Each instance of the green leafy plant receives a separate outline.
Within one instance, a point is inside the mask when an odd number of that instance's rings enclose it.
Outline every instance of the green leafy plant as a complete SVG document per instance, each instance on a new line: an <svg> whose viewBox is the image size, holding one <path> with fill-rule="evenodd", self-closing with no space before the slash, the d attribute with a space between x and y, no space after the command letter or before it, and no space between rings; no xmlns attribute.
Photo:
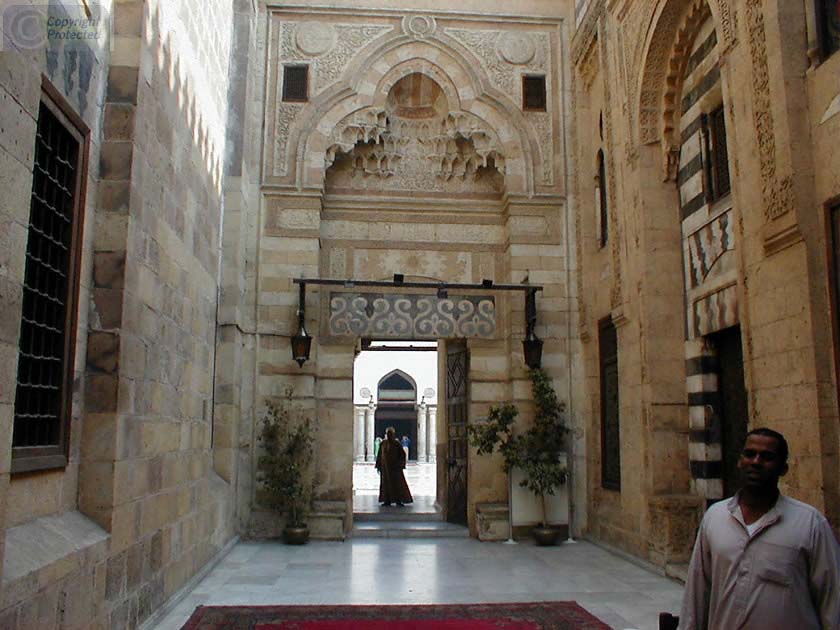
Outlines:
<svg viewBox="0 0 840 630"><path fill-rule="evenodd" d="M497 448L503 458L505 472L510 474L512 468L519 468L525 477L520 483L520 487L525 487L541 499L542 524L547 525L547 514L546 497L553 494L567 479L568 471L560 461L565 445L564 403L559 400L547 374L541 368L529 370L532 383L532 390L535 406L534 424L522 434L514 434L514 427L519 411L513 404L507 403L491 407L486 422L468 426L470 444L477 449L479 455L492 454Z"/></svg>
<svg viewBox="0 0 840 630"><path fill-rule="evenodd" d="M271 401L267 404L260 428L259 437L264 452L258 458L258 480L261 484L259 501L268 508L287 513L287 527L303 527L303 521L312 493L312 464L314 431L311 421L298 406L293 405L293 389L287 388L280 402Z"/></svg>

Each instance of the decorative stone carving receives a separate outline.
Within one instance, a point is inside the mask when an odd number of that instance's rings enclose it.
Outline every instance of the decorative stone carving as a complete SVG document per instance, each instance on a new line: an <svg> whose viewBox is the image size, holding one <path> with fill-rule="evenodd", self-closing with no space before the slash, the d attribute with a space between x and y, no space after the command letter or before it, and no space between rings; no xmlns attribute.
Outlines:
<svg viewBox="0 0 840 630"><path fill-rule="evenodd" d="M582 58L592 46L597 36L599 19L604 12L605 0L592 0L585 16L583 23L578 28L575 34L571 52L573 65L578 66Z"/></svg>
<svg viewBox="0 0 840 630"><path fill-rule="evenodd" d="M680 161L680 149L677 147L669 146L663 153L663 181L668 182L676 182L678 176Z"/></svg>
<svg viewBox="0 0 840 630"><path fill-rule="evenodd" d="M620 250L620 242L622 237L618 220L618 213L614 210L618 207L617 200L617 179L615 173L615 145L613 133L613 122L612 89L609 81L604 81L604 115L606 152L609 205L613 210L609 214L609 237L613 282L610 301L611 309L615 310L622 306L623 302L622 273ZM608 64L608 56L606 46L606 37L599 33L598 41L600 55L605 66ZM608 71L605 67L604 73L608 76Z"/></svg>
<svg viewBox="0 0 840 630"><path fill-rule="evenodd" d="M305 22L297 25L295 41L299 50L305 55L312 56L318 56L332 49L335 44L336 36L335 29L329 23L313 22Z"/></svg>
<svg viewBox="0 0 840 630"><path fill-rule="evenodd" d="M734 7L730 6L730 0L717 0L718 4L718 9L723 45L723 52L734 46L737 42L737 14Z"/></svg>
<svg viewBox="0 0 840 630"><path fill-rule="evenodd" d="M331 177L330 185L338 187L446 191L473 188L484 192L499 191L501 182L491 176L493 171L503 176L505 169L505 161L498 137L481 119L467 112L451 112L434 118L414 120L390 115L383 109L367 108L349 116L334 128L326 155L326 167L338 167L337 158L343 163L343 168L327 175ZM364 185L358 178L371 177L381 180L375 184ZM462 185L446 185L453 178L469 180Z"/></svg>
<svg viewBox="0 0 840 630"><path fill-rule="evenodd" d="M551 111L552 75L549 34L545 32L528 33L517 31L498 31L446 28L444 32L479 58L492 84L515 102L518 108L521 91L520 78L523 71L545 73L547 78L547 85L549 102L547 107ZM541 115L531 112L525 114L539 133L545 132L540 138L542 166L535 174L540 184L551 186L554 182L554 157L553 144L550 140L555 133L552 115L546 117L548 127L546 131L546 122L536 119ZM507 58L502 50L511 47L511 42L524 36L533 44L534 55L510 52L511 58ZM527 61L523 61L525 56L529 57Z"/></svg>
<svg viewBox="0 0 840 630"><path fill-rule="evenodd" d="M543 182L549 185L553 183L553 162L552 158L554 145L553 138L553 128L551 116L550 112L527 112L527 118L534 127L540 148L542 169L541 178Z"/></svg>
<svg viewBox="0 0 840 630"><path fill-rule="evenodd" d="M595 78L598 74L600 67L600 57L598 47L593 45L589 51L584 55L578 67L578 71L581 79L582 86L585 91L590 91Z"/></svg>
<svg viewBox="0 0 840 630"><path fill-rule="evenodd" d="M529 63L535 56L536 48L533 40L531 36L524 32L505 32L500 35L497 41L497 50L502 59L511 64L518 65L524 65Z"/></svg>
<svg viewBox="0 0 840 630"><path fill-rule="evenodd" d="M780 180L777 176L775 134L770 92L765 25L761 0L747 0L745 7L752 69L753 115L759 155L764 211L767 219L775 219L788 211L793 205L793 182L790 176Z"/></svg>
<svg viewBox="0 0 840 630"><path fill-rule="evenodd" d="M678 2L669 2L662 12L651 37L644 70L642 90L640 96L639 120L641 128L641 144L651 144L659 141L661 137L661 115L665 79L677 31L685 14L685 4ZM693 11L698 3L705 3L705 0L692 0ZM648 8L653 13L655 3L649 3Z"/></svg>
<svg viewBox="0 0 840 630"><path fill-rule="evenodd" d="M330 293L329 333L333 335L367 336L381 338L454 338L478 337L487 338L494 336L497 326L494 296L463 296L441 299L434 295L350 293Z"/></svg>
<svg viewBox="0 0 840 630"><path fill-rule="evenodd" d="M280 58L282 62L307 60L317 55L310 67L310 93L315 96L340 77L343 71L353 57L357 53L375 38L392 29L392 27L383 25L349 25L345 24L329 25L318 25L333 31L333 45L321 52L306 52L301 46L298 27L314 23L304 22L299 25L285 24L282 28L280 42ZM316 47L314 40L308 43ZM315 40L314 36L309 39Z"/></svg>
<svg viewBox="0 0 840 630"><path fill-rule="evenodd" d="M689 59L693 43L702 27L711 17L710 11L706 0L694 0L678 31L675 43L670 53L667 75L665 79L665 91L663 100L662 123L662 137L665 143L678 144L678 139L674 137L676 118L679 112L681 92L684 78L683 74Z"/></svg>
<svg viewBox="0 0 840 630"><path fill-rule="evenodd" d="M293 103L281 103L278 97L275 113L274 162L274 166L273 170L275 175L285 175L287 172L286 157L287 143L291 126L295 118L303 108L303 104Z"/></svg>
<svg viewBox="0 0 840 630"><path fill-rule="evenodd" d="M427 38L435 33L436 29L436 22L434 17L423 15L414 15L404 17L402 21L402 28L405 33L410 36L419 39Z"/></svg>
<svg viewBox="0 0 840 630"><path fill-rule="evenodd" d="M500 56L498 41L509 33L496 31L446 28L445 33L463 45L478 57L484 65L493 85L511 97L518 98L520 91L518 84L520 71ZM549 49L548 35L544 33L536 33L531 36L535 52L529 61L521 63L530 71L548 71Z"/></svg>

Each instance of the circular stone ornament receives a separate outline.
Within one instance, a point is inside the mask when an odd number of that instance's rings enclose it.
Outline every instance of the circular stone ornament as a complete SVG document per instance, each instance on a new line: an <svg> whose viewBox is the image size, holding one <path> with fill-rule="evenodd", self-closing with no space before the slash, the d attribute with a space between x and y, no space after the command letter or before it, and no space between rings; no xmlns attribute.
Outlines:
<svg viewBox="0 0 840 630"><path fill-rule="evenodd" d="M436 29L436 22L434 18L430 16L420 15L404 16L402 23L403 30L406 34L415 38L422 39L428 37L434 33Z"/></svg>
<svg viewBox="0 0 840 630"><path fill-rule="evenodd" d="M326 53L334 47L336 40L336 34L332 25L318 22L303 22L298 25L296 29L295 43L300 51L306 55L313 56L317 56Z"/></svg>
<svg viewBox="0 0 840 630"><path fill-rule="evenodd" d="M536 50L534 42L532 38L529 34L522 32L506 32L501 35L497 41L497 50L502 59L513 65L524 65L530 62L534 58Z"/></svg>

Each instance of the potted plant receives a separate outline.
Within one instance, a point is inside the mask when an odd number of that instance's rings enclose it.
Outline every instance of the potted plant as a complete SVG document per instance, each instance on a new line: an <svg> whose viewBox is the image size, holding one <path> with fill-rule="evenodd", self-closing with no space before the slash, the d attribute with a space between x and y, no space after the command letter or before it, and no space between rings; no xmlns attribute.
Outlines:
<svg viewBox="0 0 840 630"><path fill-rule="evenodd" d="M311 496L313 482L311 466L314 434L311 421L298 406L293 405L293 389L287 388L280 402L268 401L258 436L264 450L258 459L259 502L269 508L286 514L287 518L283 534L284 540L289 544L304 544L309 539L309 530L304 520Z"/></svg>
<svg viewBox="0 0 840 630"><path fill-rule="evenodd" d="M558 530L549 526L547 519L547 496L552 495L566 481L568 472L560 458L564 452L566 427L563 418L565 406L558 398L546 373L540 367L529 371L532 383L532 390L535 406L534 424L522 434L514 434L513 427L519 412L515 406L509 403L491 407L486 422L468 427L471 446L476 447L479 455L490 454L497 448L502 455L506 472L509 476L513 468L521 469L524 479L519 483L540 498L542 521L532 530L537 544L554 544L559 534Z"/></svg>

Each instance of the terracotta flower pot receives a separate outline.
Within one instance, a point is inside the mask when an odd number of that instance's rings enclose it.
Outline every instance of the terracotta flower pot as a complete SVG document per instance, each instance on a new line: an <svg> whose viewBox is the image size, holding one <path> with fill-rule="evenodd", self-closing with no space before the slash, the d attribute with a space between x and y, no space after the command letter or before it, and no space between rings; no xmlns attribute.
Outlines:
<svg viewBox="0 0 840 630"><path fill-rule="evenodd" d="M560 530L556 528L548 526L536 526L531 530L537 545L542 546L548 546L555 545L560 534Z"/></svg>
<svg viewBox="0 0 840 630"><path fill-rule="evenodd" d="M302 545L308 542L310 531L305 525L295 527L287 526L283 531L283 537L286 544L295 545Z"/></svg>

